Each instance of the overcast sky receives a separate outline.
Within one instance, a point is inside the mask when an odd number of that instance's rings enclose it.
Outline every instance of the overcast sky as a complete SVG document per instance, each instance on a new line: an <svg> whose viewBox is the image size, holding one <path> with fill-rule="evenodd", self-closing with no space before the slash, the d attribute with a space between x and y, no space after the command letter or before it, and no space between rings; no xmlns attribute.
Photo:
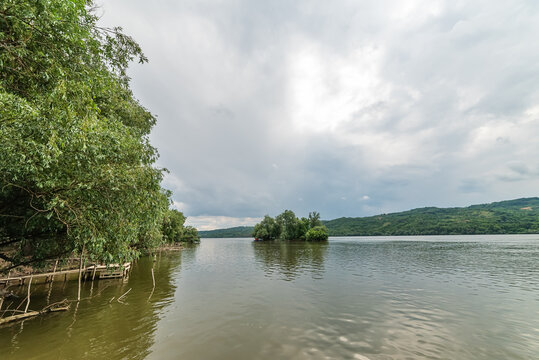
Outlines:
<svg viewBox="0 0 539 360"><path fill-rule="evenodd" d="M427 206L450 207L539 195L539 1L470 1L334 0L330 1L250 0L100 0L101 22L108 26L121 26L140 43L150 63L131 67L133 93L159 120L150 138L161 154L159 165L171 170L163 185L172 190L174 203L199 230L256 223L263 214L276 215L288 208L303 216L315 209L326 219L347 216L363 216Z"/></svg>

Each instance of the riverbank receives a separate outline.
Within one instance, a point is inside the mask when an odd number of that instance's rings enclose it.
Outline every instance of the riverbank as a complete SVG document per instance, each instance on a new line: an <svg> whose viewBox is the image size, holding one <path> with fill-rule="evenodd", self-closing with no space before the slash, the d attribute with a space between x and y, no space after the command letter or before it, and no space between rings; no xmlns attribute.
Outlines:
<svg viewBox="0 0 539 360"><path fill-rule="evenodd" d="M185 246L181 244L183 243L174 243L172 244L165 244L153 250L153 252L160 251L178 251L183 249L184 247Z"/></svg>
<svg viewBox="0 0 539 360"><path fill-rule="evenodd" d="M81 258L70 258L63 261L58 260L50 262L38 271L29 267L20 267L12 270L4 277L0 278L0 324L22 320L47 313L68 310L70 301L79 302L81 298L81 288L86 282L90 282L93 290L94 280L117 279L127 279L132 267L132 263L102 265L94 263L88 265L82 256ZM58 306L50 307L49 304L40 310L27 310L31 297L31 290L38 286L47 286L50 292L53 283L65 283L71 280L78 280L77 299L69 301L65 298ZM182 243L175 243L164 245L154 249L148 254L154 264L159 261L162 253L173 253L181 251L184 247ZM21 298L21 301L17 309L3 310L2 306L5 300L12 298ZM151 270L152 288L152 295L155 288L156 281L153 266ZM24 297L20 297L25 288L29 291ZM25 303L27 304L24 311L18 309ZM142 259L148 257L143 255ZM159 254L159 258L155 255Z"/></svg>
<svg viewBox="0 0 539 360"><path fill-rule="evenodd" d="M22 286L31 276L33 279L33 283L40 282L48 282L56 280L74 280L78 279L78 274L81 270L85 281L90 275L92 279L120 277L125 276L130 269L131 263L127 262L122 264L111 264L107 265L96 263L88 263L83 259L82 271L80 267L80 258L71 258L46 262L46 265L37 270L29 266L22 266L12 269L6 274L0 277L0 285L6 286L15 284L17 282ZM173 243L171 244L165 244L150 251L150 253L154 253L162 251L180 251L185 247L180 243ZM5 261L0 259L0 268L7 265ZM64 275L63 279L56 278Z"/></svg>

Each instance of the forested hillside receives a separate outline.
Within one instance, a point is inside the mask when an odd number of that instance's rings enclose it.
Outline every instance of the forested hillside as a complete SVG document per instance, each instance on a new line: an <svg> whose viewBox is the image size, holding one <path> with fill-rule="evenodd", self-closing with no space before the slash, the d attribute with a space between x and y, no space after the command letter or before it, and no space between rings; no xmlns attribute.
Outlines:
<svg viewBox="0 0 539 360"><path fill-rule="evenodd" d="M224 229L220 229L204 231L199 231L200 237L213 238L232 238L247 237L251 237L255 226L239 226L237 227L228 228Z"/></svg>
<svg viewBox="0 0 539 360"><path fill-rule="evenodd" d="M331 236L426 235L470 234L539 233L539 198L534 197L477 205L461 208L441 208L431 207L415 209L409 211L365 217L345 217L322 222L328 228ZM202 237L250 237L253 227L238 227L240 228L223 229L199 232Z"/></svg>

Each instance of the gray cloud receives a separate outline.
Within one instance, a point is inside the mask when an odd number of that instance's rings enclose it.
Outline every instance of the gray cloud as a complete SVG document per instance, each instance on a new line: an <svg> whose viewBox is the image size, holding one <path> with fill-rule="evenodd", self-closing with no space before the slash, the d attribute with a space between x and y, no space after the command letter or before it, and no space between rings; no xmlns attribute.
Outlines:
<svg viewBox="0 0 539 360"><path fill-rule="evenodd" d="M131 70L133 92L159 119L151 139L161 153L160 164L171 171L164 184L173 190L175 203L200 226L246 223L232 218L257 218L289 208L304 216L309 210L319 210L324 218L367 215L425 206L458 206L537 194L539 142L534 139L539 132L539 43L535 40L539 30L539 9L536 1L472 2L436 1L265 1L161 1L117 0L102 4L103 25L120 25L140 42L151 62L142 66L134 65Z"/></svg>

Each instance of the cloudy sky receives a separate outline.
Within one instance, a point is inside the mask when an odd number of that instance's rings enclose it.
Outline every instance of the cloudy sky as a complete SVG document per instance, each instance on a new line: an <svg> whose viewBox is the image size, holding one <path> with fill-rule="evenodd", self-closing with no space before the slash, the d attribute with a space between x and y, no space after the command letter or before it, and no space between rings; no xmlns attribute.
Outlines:
<svg viewBox="0 0 539 360"><path fill-rule="evenodd" d="M121 26L140 43L151 62L131 67L132 87L136 97L159 118L150 138L161 154L159 165L170 169L164 185L173 191L174 204L188 216L190 223L202 229L252 224L265 214L275 215L289 208L302 217L312 210L320 211L324 220L344 216L363 216L427 206L459 206L539 195L539 2L535 0L474 1L312 0L101 0L102 25Z"/></svg>

